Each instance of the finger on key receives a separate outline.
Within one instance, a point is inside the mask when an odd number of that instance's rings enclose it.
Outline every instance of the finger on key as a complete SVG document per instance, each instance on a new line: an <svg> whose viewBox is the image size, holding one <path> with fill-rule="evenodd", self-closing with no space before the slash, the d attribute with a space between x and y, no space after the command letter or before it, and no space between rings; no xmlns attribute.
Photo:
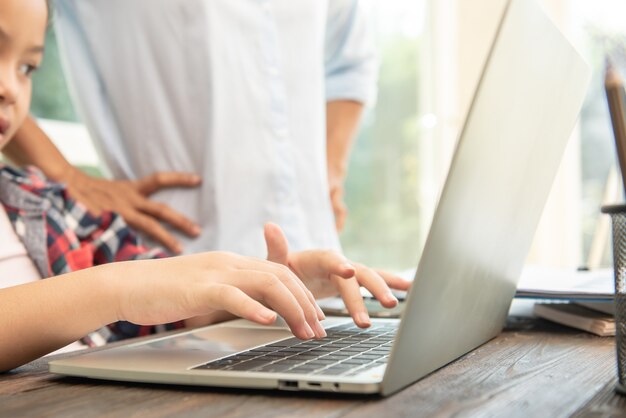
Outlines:
<svg viewBox="0 0 626 418"><path fill-rule="evenodd" d="M381 270L375 270L385 281L389 287L393 289L406 291L411 287L412 281L403 278L397 275Z"/></svg>
<svg viewBox="0 0 626 418"><path fill-rule="evenodd" d="M284 284L282 280L273 273L263 272L256 270L240 270L241 275L229 279L230 284L239 288L253 298L264 302L272 309L282 316L295 336L301 339L310 339L316 337L315 333L308 322L303 309L300 303L288 287ZM314 311L312 307L308 307Z"/></svg>
<svg viewBox="0 0 626 418"><path fill-rule="evenodd" d="M307 322L314 332L316 338L322 338L326 336L326 332L320 322L319 314L321 310L311 293L297 276L286 266L258 259L250 262L255 263L256 269L270 269L275 276L279 278L292 294L300 305L305 316Z"/></svg>
<svg viewBox="0 0 626 418"><path fill-rule="evenodd" d="M371 325L371 321L367 312L360 289L360 286L355 277L351 279L346 279L336 276L334 276L330 279L334 281L337 287L349 313L357 325L362 328L366 328Z"/></svg>
<svg viewBox="0 0 626 418"><path fill-rule="evenodd" d="M361 265L357 265L357 280L361 286L365 287L380 303L383 306L387 308L394 308L398 303L398 299L394 296L386 282L377 272L370 268Z"/></svg>

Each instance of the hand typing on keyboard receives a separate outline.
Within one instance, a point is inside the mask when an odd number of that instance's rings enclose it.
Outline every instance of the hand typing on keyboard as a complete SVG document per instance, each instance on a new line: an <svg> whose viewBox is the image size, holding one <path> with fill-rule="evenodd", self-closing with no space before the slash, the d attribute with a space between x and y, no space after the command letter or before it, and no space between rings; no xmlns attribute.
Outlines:
<svg viewBox="0 0 626 418"><path fill-rule="evenodd" d="M328 250L315 250L296 252L289 252L287 240L282 231L277 225L269 223L265 225L265 238L268 250L268 260L288 266L302 281L315 298L321 298L333 296L340 294L355 323L362 328L370 326L371 322L360 291L361 286L365 287L384 307L391 308L395 307L398 302L397 298L392 294L391 289L402 290L408 290L411 282L393 274L373 269L361 264L349 261L339 252Z"/></svg>

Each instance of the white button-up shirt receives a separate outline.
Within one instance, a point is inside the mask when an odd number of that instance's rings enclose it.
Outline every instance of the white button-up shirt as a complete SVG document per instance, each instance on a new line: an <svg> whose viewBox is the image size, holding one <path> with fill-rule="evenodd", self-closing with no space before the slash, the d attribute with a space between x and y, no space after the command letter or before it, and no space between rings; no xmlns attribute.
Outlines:
<svg viewBox="0 0 626 418"><path fill-rule="evenodd" d="M204 181L198 189L175 189L162 191L153 196L201 224L202 234L197 240L179 236L188 252L217 249L264 257L265 253L262 226L269 220L282 226L293 249L340 248L329 198L326 168L325 102L338 98L369 102L374 97L377 65L358 0L55 0L57 15L55 23L72 89L81 114L114 178L135 178L166 170L187 171L199 174Z"/></svg>

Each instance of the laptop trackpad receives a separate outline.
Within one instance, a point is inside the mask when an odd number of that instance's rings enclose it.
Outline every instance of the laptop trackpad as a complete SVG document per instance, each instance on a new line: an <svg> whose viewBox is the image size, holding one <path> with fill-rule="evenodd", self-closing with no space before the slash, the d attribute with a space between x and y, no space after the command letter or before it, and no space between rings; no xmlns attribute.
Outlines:
<svg viewBox="0 0 626 418"><path fill-rule="evenodd" d="M192 367L201 364L241 351L293 336L289 330L272 327L266 328L262 327L246 328L223 325L197 329L192 332L144 343L140 343L97 352L78 357L73 360L79 362L82 366L109 369L118 369L142 371L151 371L158 369L164 372L173 371Z"/></svg>

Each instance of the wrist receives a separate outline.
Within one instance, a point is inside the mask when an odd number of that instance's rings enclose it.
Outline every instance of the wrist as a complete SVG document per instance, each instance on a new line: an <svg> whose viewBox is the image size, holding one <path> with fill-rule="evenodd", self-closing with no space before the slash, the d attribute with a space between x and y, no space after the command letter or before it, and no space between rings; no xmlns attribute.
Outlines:
<svg viewBox="0 0 626 418"><path fill-rule="evenodd" d="M50 179L58 183L71 184L75 183L83 174L79 169L68 163L59 166L52 170L48 170L46 174Z"/></svg>
<svg viewBox="0 0 626 418"><path fill-rule="evenodd" d="M347 164L340 163L329 163L328 168L328 181L331 188L342 187L344 183L347 172Z"/></svg>
<svg viewBox="0 0 626 418"><path fill-rule="evenodd" d="M93 304L98 316L100 325L104 325L123 320L125 320L123 313L124 298L128 295L127 287L129 280L121 280L122 273L118 271L119 265L124 263L114 263L103 265L84 270L84 272L89 274L88 279L89 292L94 296Z"/></svg>

